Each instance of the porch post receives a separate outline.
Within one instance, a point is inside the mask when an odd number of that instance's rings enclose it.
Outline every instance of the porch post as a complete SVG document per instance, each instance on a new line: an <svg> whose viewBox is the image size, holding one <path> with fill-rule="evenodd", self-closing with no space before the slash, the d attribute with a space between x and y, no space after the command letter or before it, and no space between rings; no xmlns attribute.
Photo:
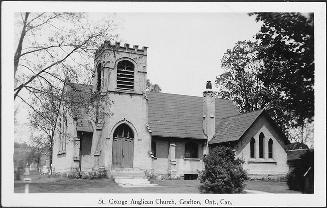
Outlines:
<svg viewBox="0 0 327 208"><path fill-rule="evenodd" d="M74 154L73 158L74 162L73 168L78 171L80 171L80 162L81 162L79 157L80 147L80 138L76 137L74 137Z"/></svg>
<svg viewBox="0 0 327 208"><path fill-rule="evenodd" d="M80 171L80 138L79 138L77 133L77 129L75 128L74 132L73 147L73 166L72 168L77 171ZM77 126L77 120L74 119L74 124L76 128Z"/></svg>
<svg viewBox="0 0 327 208"><path fill-rule="evenodd" d="M171 142L173 143L169 143L169 152L168 159L169 157L169 162L168 169L169 167L168 173L172 176L170 177L175 177L176 175L176 163L175 152L176 146L175 142Z"/></svg>

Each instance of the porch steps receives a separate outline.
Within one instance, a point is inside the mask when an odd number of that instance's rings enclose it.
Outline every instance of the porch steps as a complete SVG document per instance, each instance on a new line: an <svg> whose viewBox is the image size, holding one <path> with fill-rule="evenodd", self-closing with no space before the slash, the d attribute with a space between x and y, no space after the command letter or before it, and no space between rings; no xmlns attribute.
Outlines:
<svg viewBox="0 0 327 208"><path fill-rule="evenodd" d="M143 170L136 169L130 168L125 168L123 169L115 169L111 171L111 174L117 184L122 187L153 187L158 185L156 184L151 184L149 180L147 179Z"/></svg>

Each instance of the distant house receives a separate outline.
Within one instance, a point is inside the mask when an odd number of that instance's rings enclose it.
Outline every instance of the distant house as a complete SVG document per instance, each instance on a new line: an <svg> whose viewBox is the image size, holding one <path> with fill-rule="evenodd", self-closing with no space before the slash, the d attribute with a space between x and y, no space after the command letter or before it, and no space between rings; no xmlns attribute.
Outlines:
<svg viewBox="0 0 327 208"><path fill-rule="evenodd" d="M105 169L110 173L117 173L131 174L135 171L151 171L155 174L188 177L196 175L203 167L203 155L208 153L215 146L228 143L234 147L237 156L245 161L244 168L252 175L285 175L288 171L286 145L288 141L270 117L262 110L244 114L240 114L236 107L231 101L217 98L208 83L202 97L163 93L146 93L147 63L147 48L130 47L126 43L123 47L118 43L112 45L107 41L95 52L95 71L94 82L92 86L69 83L66 89L80 96L88 97L92 92L97 92L110 99L111 104L104 104L98 110L97 119L91 119L82 108L70 114L66 112L58 119L58 128L55 134L53 150L53 166L55 172L66 172L75 170L86 171ZM110 109L111 115L106 117L103 112Z"/></svg>

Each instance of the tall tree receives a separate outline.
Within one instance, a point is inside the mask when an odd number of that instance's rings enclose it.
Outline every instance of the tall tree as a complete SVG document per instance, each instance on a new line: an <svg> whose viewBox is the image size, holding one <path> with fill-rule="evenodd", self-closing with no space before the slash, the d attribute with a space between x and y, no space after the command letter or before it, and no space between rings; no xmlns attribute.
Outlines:
<svg viewBox="0 0 327 208"><path fill-rule="evenodd" d="M223 98L232 100L236 103L239 108L241 112L248 112L259 109L263 108L266 103L263 96L265 91L261 82L256 76L261 66L261 62L257 60L257 46L255 42L247 41L238 41L232 49L228 49L224 55L221 61L221 66L226 71L217 77L215 82L219 89L217 95Z"/></svg>
<svg viewBox="0 0 327 208"><path fill-rule="evenodd" d="M268 113L279 125L284 130L285 130L289 121L289 117L283 113L285 109L282 104L282 101L279 97L279 91L275 89L275 87L271 85L266 85L260 80L259 75L260 72L264 66L262 60L258 58L258 53L260 45L254 41L238 41L232 49L228 49L221 60L221 66L226 71L217 77L215 82L218 89L218 96L224 99L233 100L236 104L242 113L249 112L260 109L265 109Z"/></svg>
<svg viewBox="0 0 327 208"><path fill-rule="evenodd" d="M264 66L258 76L264 85L275 86L276 90L283 92L279 95L287 112L292 118L291 126L304 128L306 122L312 122L314 115L314 17L313 13L308 14L294 13L251 13L256 16L256 21L262 22L262 26L260 30L256 35L256 39L260 44L260 49L258 54L258 58L263 60Z"/></svg>
<svg viewBox="0 0 327 208"><path fill-rule="evenodd" d="M114 27L112 22L109 20L102 22L102 24L95 24L89 21L86 13L63 13L59 12L49 13L32 13L27 12L23 13L16 13L16 39L17 47L14 56L14 69L15 81L14 98L16 99L22 89L29 90L36 87L40 89L46 84L55 87L59 85L53 84L54 80L58 82L62 85L65 76L69 76L74 80L78 79L77 74L89 73L93 67L92 59L94 50L105 40L110 40L114 38L111 34Z"/></svg>
<svg viewBox="0 0 327 208"><path fill-rule="evenodd" d="M91 22L86 13L30 13L16 13L16 38L17 48L14 57L14 66L15 82L14 99L18 98L30 108L30 121L35 130L39 132L33 139L32 143L36 146L42 146L41 150L46 149L50 152L50 161L54 134L56 127L57 119L60 114L63 107L72 109L81 107L91 103L80 100L79 105L75 99L73 104L69 101L70 96L64 93L64 90L68 80L78 83L91 83L91 75L93 73L93 58L94 52L104 40L113 40L116 36L112 35L114 27L112 20L107 20L95 23Z"/></svg>
<svg viewBox="0 0 327 208"><path fill-rule="evenodd" d="M270 115L282 128L286 134L290 135L295 138L302 134L302 139L294 139L303 142L305 139L305 132L311 132L311 130L305 128L313 127L312 123L314 114L314 81L313 14L304 15L297 13L253 13L249 15L256 15L256 20L261 22L262 26L260 30L256 35L256 41L238 41L232 49L228 49L222 59L222 67L227 71L216 78L216 83L219 89L219 95L224 98L234 100L239 107L241 112L246 112L258 109L266 109Z"/></svg>

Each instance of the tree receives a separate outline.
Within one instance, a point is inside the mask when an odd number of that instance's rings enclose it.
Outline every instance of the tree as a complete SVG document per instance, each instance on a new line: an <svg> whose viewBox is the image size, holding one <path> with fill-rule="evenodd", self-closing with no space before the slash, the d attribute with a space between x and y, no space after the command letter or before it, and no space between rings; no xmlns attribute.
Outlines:
<svg viewBox="0 0 327 208"><path fill-rule="evenodd" d="M261 30L257 33L255 41L238 41L232 49L227 50L222 59L222 67L227 71L216 78L216 83L220 89L219 95L224 98L233 100L238 106L241 112L247 112L259 109L265 109L274 120L282 129L284 133L296 138L301 135L300 141L305 142L306 128L311 126L314 114L314 90L313 86L314 82L313 29L313 13L306 16L298 13L253 13L249 15L256 15L256 20L262 22Z"/></svg>
<svg viewBox="0 0 327 208"><path fill-rule="evenodd" d="M221 98L233 100L237 105L241 112L251 112L251 111L263 108L267 102L266 96L268 96L266 92L264 87L260 81L256 76L261 66L260 61L256 58L257 52L257 46L256 42L246 41L238 41L232 49L228 49L224 55L221 61L222 68L225 69L224 73L216 77L216 82L215 82L219 89L218 94Z"/></svg>
<svg viewBox="0 0 327 208"><path fill-rule="evenodd" d="M72 79L77 80L77 74L90 73L93 64L90 60L93 55L93 51L105 40L110 40L114 38L111 34L113 25L110 21L103 22L103 24L94 26L89 22L86 13L31 13L28 12L24 13L16 13L17 48L14 57L15 90L14 95L15 100L23 89L30 90L36 86L40 87L44 84L52 85L54 88L53 80L63 83L63 77L68 76Z"/></svg>
<svg viewBox="0 0 327 208"><path fill-rule="evenodd" d="M247 174L243 168L242 165L243 162L239 159L235 158L235 154L232 148L227 146L219 146L211 150L209 154L205 156L203 160L205 167L201 173L199 178L201 184L199 188L202 193L240 193L244 190L245 186L245 181L247 178Z"/></svg>
<svg viewBox="0 0 327 208"><path fill-rule="evenodd" d="M221 60L221 66L226 71L217 77L215 82L218 89L218 96L224 99L233 100L236 104L242 113L246 113L260 109L265 109L270 116L276 121L284 131L287 127L285 124L289 122L289 117L283 113L285 109L282 104L283 102L279 95L280 92L272 85L265 85L258 76L264 66L262 60L258 58L258 53L260 45L256 42L252 41L238 41L232 49L228 49Z"/></svg>
<svg viewBox="0 0 327 208"><path fill-rule="evenodd" d="M40 131L33 138L32 143L37 146L41 146L50 152L50 164L51 166L53 138L56 128L57 118L61 115L64 108L69 108L69 112L79 107L88 105L92 102L84 102L84 100L74 100L74 106L70 96L65 93L66 85L72 81L78 83L91 83L91 75L93 71L94 64L92 59L94 52L104 40L111 40L116 37L111 34L114 28L112 21L109 20L98 23L91 23L85 13L30 13L16 13L17 48L14 57L15 89L14 94L15 101L17 97L31 109L30 121L35 130ZM96 100L99 105L102 96L98 96Z"/></svg>
<svg viewBox="0 0 327 208"><path fill-rule="evenodd" d="M313 23L314 17L313 13L308 14L294 13L251 13L256 16L256 21L262 22L261 30L256 34L256 38L260 45L258 53L258 58L263 60L264 66L258 76L265 86L275 86L276 90L282 92L279 97L283 100L282 104L285 108L286 112L292 117L290 124L293 127L302 127L302 132L306 122L312 122L314 115L314 25Z"/></svg>
<svg viewBox="0 0 327 208"><path fill-rule="evenodd" d="M146 85L146 91L149 92L161 92L161 89L159 85L157 84L152 84L150 80L148 79L147 78Z"/></svg>

